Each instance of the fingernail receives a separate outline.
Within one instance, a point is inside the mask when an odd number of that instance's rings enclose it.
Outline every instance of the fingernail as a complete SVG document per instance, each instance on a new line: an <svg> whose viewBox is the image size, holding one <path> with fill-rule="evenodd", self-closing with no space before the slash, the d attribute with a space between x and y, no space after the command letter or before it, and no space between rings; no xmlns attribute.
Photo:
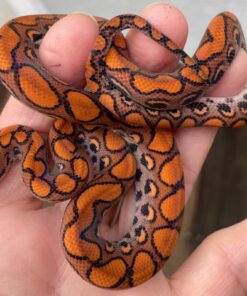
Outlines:
<svg viewBox="0 0 247 296"><path fill-rule="evenodd" d="M165 6L169 8L173 8L174 6L167 2L166 2L156 1L158 2L154 2L150 4L149 3L146 7L145 5L145 9L151 7L159 5L161 5Z"/></svg>
<svg viewBox="0 0 247 296"><path fill-rule="evenodd" d="M95 18L95 17L88 13L77 11L70 13L70 15L73 14L71 15L75 14L89 17L95 21L96 22L97 22Z"/></svg>

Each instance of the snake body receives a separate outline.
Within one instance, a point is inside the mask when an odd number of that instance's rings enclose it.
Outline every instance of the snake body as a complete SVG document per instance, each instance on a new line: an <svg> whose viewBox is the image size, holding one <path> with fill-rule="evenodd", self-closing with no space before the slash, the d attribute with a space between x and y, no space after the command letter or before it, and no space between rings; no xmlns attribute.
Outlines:
<svg viewBox="0 0 247 296"><path fill-rule="evenodd" d="M17 160L22 160L22 175L24 182L36 197L45 201L62 201L70 199L62 223L62 239L66 258L80 276L91 283L100 287L121 289L138 285L152 277L162 266L172 253L179 235L184 207L184 183L180 155L175 143L172 130L179 127L213 126L222 127L238 127L246 124L247 116L247 87L234 97L222 98L213 98L205 96L208 89L218 82L232 62L240 49L245 47L244 37L238 20L232 13L224 12L215 17L210 23L194 56L190 57L167 37L158 31L142 18L135 15L121 15L110 20L98 18L99 32L95 45L88 59L86 69L86 85L84 89L78 89L61 81L50 75L40 63L38 57L39 44L45 34L54 23L63 17L62 15L41 15L20 17L9 22L0 29L0 79L12 94L22 102L39 111L56 118L49 134L49 150L47 144L38 133L31 128L19 125L8 127L0 131L0 176L3 177L12 163ZM180 59L181 65L175 72L154 74L142 70L129 58L126 42L121 31L128 28L137 29L170 51ZM135 184L135 204L132 223L127 233L117 241L111 241L103 238L100 232L100 223L107 210L117 204ZM49 152L52 157L54 165L50 163Z"/></svg>

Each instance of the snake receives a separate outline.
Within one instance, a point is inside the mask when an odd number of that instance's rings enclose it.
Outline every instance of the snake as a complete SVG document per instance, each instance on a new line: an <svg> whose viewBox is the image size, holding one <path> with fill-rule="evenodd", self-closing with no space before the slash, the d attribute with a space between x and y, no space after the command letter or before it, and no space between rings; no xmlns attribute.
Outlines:
<svg viewBox="0 0 247 296"><path fill-rule="evenodd" d="M137 15L123 14L108 20L97 16L99 32L86 64L85 86L80 88L67 84L49 73L39 60L38 51L43 38L51 26L65 15L36 15L19 17L8 22L0 29L0 80L13 96L28 106L53 118L54 122L46 140L32 128L17 124L0 130L0 178L4 177L14 161L21 161L21 173L24 183L34 196L44 201L59 202L69 200L62 221L61 236L65 257L77 273L86 281L101 288L122 289L136 286L148 280L158 272L174 251L181 227L184 208L184 178L181 157L174 138L174 130L178 128L205 126L238 128L247 124L247 85L239 94L229 97L210 97L206 94L223 76L241 49L247 50L243 33L237 17L230 12L223 12L214 17L208 26L197 49L191 58L167 36L155 29L149 22ZM142 69L130 59L126 40L122 31L128 29L136 29L176 56L179 61L178 68L172 73L153 73ZM110 210L118 205L134 188L132 220L128 230L117 240L106 239L101 230L101 222Z"/></svg>

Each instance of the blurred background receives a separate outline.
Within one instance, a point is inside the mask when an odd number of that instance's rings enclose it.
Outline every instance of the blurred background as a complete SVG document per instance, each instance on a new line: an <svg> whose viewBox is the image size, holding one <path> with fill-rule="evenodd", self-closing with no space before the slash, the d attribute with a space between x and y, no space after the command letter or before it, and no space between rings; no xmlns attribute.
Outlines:
<svg viewBox="0 0 247 296"><path fill-rule="evenodd" d="M165 273L170 274L177 268L203 239L215 230L231 225L247 217L247 128L243 128L238 130L220 130L206 161L200 176L185 212L185 217L181 237L176 252L169 261L165 268ZM55 13L60 13L65 14L77 11L84 11L97 16L103 16L109 18L122 13L138 13L147 5L153 3L153 1L143 0L120 0L116 1L110 0L93 0L89 1L77 0L61 0L57 1L45 0L1 0L0 19L0 26L8 20L17 16L28 14ZM226 0L217 1L213 0L199 0L195 1L191 0L174 0L169 3L176 6L185 14L189 24L189 35L185 50L191 55L195 50L208 24L213 17L220 12L227 10L237 14L244 31L246 37L247 35L247 0L241 0L230 1ZM7 99L8 94L0 84L1 103Z"/></svg>

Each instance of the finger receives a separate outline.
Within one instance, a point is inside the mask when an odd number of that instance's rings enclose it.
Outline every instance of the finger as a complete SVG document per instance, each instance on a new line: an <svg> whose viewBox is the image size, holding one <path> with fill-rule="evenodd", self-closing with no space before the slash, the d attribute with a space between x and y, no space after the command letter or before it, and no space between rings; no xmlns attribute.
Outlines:
<svg viewBox="0 0 247 296"><path fill-rule="evenodd" d="M217 130L216 128L207 127L203 128L197 128L179 129L176 135L176 139L178 146L182 159L185 177L185 184L186 200L187 200L192 190L194 184L198 176L206 157L215 137ZM247 74L246 70L247 66L247 53L241 50L226 73L220 81L209 94L211 96L230 96L239 93L247 81Z"/></svg>
<svg viewBox="0 0 247 296"><path fill-rule="evenodd" d="M217 129L208 127L207 128L187 129L181 129L177 132L176 137L177 143L182 156L185 178L186 190L186 201L189 196L210 148L216 135ZM176 58L166 50L145 36L140 32L135 30L131 30L127 37L129 51L132 58L137 62L139 66L154 72L163 71L171 71L176 65ZM168 4L160 3L155 3L146 8L141 15L156 27L157 29L166 34L182 48L186 40L188 29L186 20L182 14L174 7ZM232 95L238 93L242 88L246 80L246 75L245 66L236 61L245 57L245 53L241 50L238 56L223 78L209 95L216 96ZM234 79L231 78L234 74Z"/></svg>
<svg viewBox="0 0 247 296"><path fill-rule="evenodd" d="M84 76L86 60L94 44L98 31L98 25L96 21L92 16L86 14L76 13L68 16L53 25L46 35L40 47L39 57L43 65L44 65L48 68L50 73L56 76L67 83L81 88Z"/></svg>
<svg viewBox="0 0 247 296"><path fill-rule="evenodd" d="M134 30L130 30L127 36L127 40L129 53L133 60L141 67L149 71L155 72L164 71L171 71L177 64L177 58L170 52L149 38L143 35L140 31ZM149 22L157 29L164 34L170 37L179 47L183 48L187 38L188 30L188 24L183 14L175 7L169 4L160 2L148 5L140 15Z"/></svg>
<svg viewBox="0 0 247 296"><path fill-rule="evenodd" d="M209 236L196 250L176 273L172 277L170 281L172 291L176 291L178 295L215 295L213 296L222 295L228 296L237 295L246 295L247 291L247 236L245 235L247 230L247 220L226 229L217 232Z"/></svg>
<svg viewBox="0 0 247 296"><path fill-rule="evenodd" d="M47 33L41 45L39 53L42 64L46 67L49 72L66 82L77 85L82 81L85 64L87 57L96 37L98 29L97 22L88 15L74 14L66 17L56 23ZM22 104L12 97L11 97L3 111L0 118L0 128L18 123L29 126L41 132L47 132L51 126L52 120L48 117ZM5 177L5 181L1 183L0 189L1 199L1 203L9 202L26 197L31 198L31 194L22 182L19 168L18 170L13 167ZM76 43L75 47L70 45ZM66 30L69 26L70 30ZM77 77L74 75L76 73Z"/></svg>
<svg viewBox="0 0 247 296"><path fill-rule="evenodd" d="M176 60L173 55L158 44L145 36L140 32L132 29L127 36L128 49L132 60L140 66L149 71L153 71L158 72L159 70L166 71L168 66L170 67ZM181 12L176 8L170 5L162 3L156 3L145 8L141 15L161 32L168 35L183 48L183 46L187 37L187 23ZM122 236L129 228L133 218L133 212L135 208L135 188L132 188L125 197L121 205L121 210L118 222L114 227L110 228L109 225L103 224L101 231L106 238L112 239L116 239ZM176 31L170 28L176 28Z"/></svg>
<svg viewBox="0 0 247 296"><path fill-rule="evenodd" d="M39 52L39 57L41 62L51 74L68 83L77 86L83 81L83 74L87 57L91 48L93 45L97 34L98 28L96 21L88 15L78 14L72 14L65 17L53 25L44 38L41 44ZM35 129L44 132L48 130L52 122L50 118L24 105L12 97L11 96L1 115L0 120L0 128L17 123L30 126ZM70 30L66 30L69 26Z"/></svg>

